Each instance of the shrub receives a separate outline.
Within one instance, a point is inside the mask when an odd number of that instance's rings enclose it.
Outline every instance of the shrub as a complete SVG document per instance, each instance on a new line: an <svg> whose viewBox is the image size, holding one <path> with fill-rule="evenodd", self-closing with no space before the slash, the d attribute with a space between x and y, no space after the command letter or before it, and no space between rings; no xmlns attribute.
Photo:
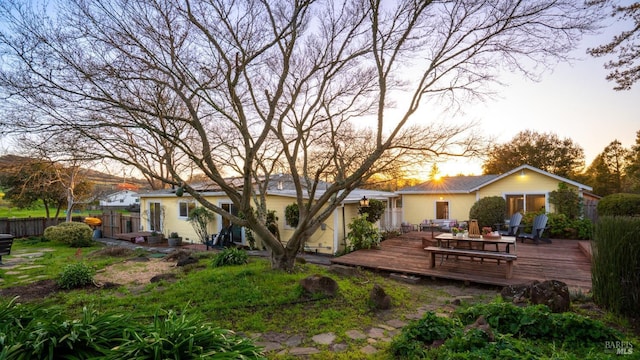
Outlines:
<svg viewBox="0 0 640 360"><path fill-rule="evenodd" d="M354 218L348 226L350 231L347 236L347 239L350 245L349 247L349 251L353 251L361 249L370 249L379 246L382 236L377 226L367 220L367 215L365 214Z"/></svg>
<svg viewBox="0 0 640 360"><path fill-rule="evenodd" d="M67 244L71 247L90 247L93 243L92 235L93 231L87 224L76 222L66 222L58 225L49 227L45 229L44 234L46 240Z"/></svg>
<svg viewBox="0 0 640 360"><path fill-rule="evenodd" d="M285 219L287 224L295 229L298 225L299 221L299 207L297 203L293 203L288 205L287 205L285 209Z"/></svg>
<svg viewBox="0 0 640 360"><path fill-rule="evenodd" d="M238 248L226 248L215 256L212 263L213 267L217 267L233 265L242 265L248 263L248 255L246 251Z"/></svg>
<svg viewBox="0 0 640 360"><path fill-rule="evenodd" d="M592 265L593 298L596 303L616 313L640 317L640 265L640 242L637 237L640 232L640 217L601 217L595 227L594 235Z"/></svg>
<svg viewBox="0 0 640 360"><path fill-rule="evenodd" d="M89 266L82 262L77 262L65 266L62 272L58 281L58 287L65 289L69 289L83 287L89 285L93 283L93 276L94 272Z"/></svg>
<svg viewBox="0 0 640 360"><path fill-rule="evenodd" d="M640 194L631 194L620 193L616 194L612 194L604 197L598 202L597 208L599 216L631 216L640 215Z"/></svg>
<svg viewBox="0 0 640 360"><path fill-rule="evenodd" d="M566 215L569 219L576 219L581 215L582 209L582 199L574 188L569 188L567 184L561 181L558 186L558 190L552 191L549 195L549 202L554 206L556 214L557 213Z"/></svg>
<svg viewBox="0 0 640 360"><path fill-rule="evenodd" d="M380 219L384 213L385 209L385 203L379 200L373 199L369 199L369 206L365 207L359 207L359 214L362 215L367 214L367 221L374 223Z"/></svg>
<svg viewBox="0 0 640 360"><path fill-rule="evenodd" d="M480 199L470 208L469 219L477 219L479 227L491 227L498 223L503 224L506 216L506 200L500 196L492 196Z"/></svg>

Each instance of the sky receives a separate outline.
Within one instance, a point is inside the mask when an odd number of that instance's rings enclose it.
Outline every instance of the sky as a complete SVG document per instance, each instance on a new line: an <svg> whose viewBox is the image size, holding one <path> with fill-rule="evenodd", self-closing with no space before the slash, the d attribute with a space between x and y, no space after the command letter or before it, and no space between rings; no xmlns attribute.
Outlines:
<svg viewBox="0 0 640 360"><path fill-rule="evenodd" d="M553 133L562 139L569 138L584 149L586 166L613 141L618 139L626 149L635 144L636 132L640 130L640 83L636 83L630 91L618 91L612 90L616 83L605 80L608 72L603 66L609 58L595 58L586 53L585 49L606 43L623 28L629 29L629 25L617 22L606 28L599 34L585 37L577 49L572 52L571 56L579 59L569 63L556 64L552 72L544 74L538 83L516 74L505 74L500 81L507 82L506 86L495 88L498 98L466 106L463 117L479 122L482 131L495 137L497 143L504 143L510 140L519 132L527 129L542 133ZM477 158L465 161L437 163L442 175L480 175L482 161ZM420 176L426 178L432 165L428 164Z"/></svg>
<svg viewBox="0 0 640 360"><path fill-rule="evenodd" d="M487 100L481 103L468 104L463 107L464 114L455 114L457 121L474 121L479 123L479 130L494 137L497 143L506 143L518 133L524 130L531 130L543 133L552 133L561 138L569 138L584 149L586 166L613 141L617 139L627 148L634 144L637 132L640 128L640 83L635 84L631 91L618 91L612 90L615 84L606 80L608 72L603 65L609 58L595 58L585 53L586 49L606 43L623 29L629 29L631 24L612 21L600 34L586 36L580 44L569 56L577 59L569 63L561 63L556 65L553 70L542 75L538 83L519 75L505 72L500 80L507 85L493 88L496 92L496 98ZM479 175L482 171L482 159L467 159L458 161L441 162L437 163L442 175ZM428 178L432 163L424 163L422 170L416 176L424 179ZM0 152L9 147L8 141L0 138ZM440 120L447 120L446 113Z"/></svg>

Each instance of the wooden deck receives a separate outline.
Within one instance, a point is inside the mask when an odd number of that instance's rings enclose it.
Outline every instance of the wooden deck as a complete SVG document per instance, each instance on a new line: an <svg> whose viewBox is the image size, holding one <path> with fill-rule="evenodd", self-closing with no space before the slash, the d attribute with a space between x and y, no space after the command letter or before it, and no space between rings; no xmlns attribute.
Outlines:
<svg viewBox="0 0 640 360"><path fill-rule="evenodd" d="M430 268L429 254L423 249L421 238L425 236L431 238L431 233L414 231L393 239L382 241L380 250L359 250L331 260L335 264L361 267L376 270L425 277L459 280L464 282L502 286L525 283L534 280L558 280L564 282L572 289L579 289L586 292L591 290L591 265L590 260L579 247L579 242L574 240L560 240L554 239L552 244L517 243L514 252L518 257L513 266L513 278L505 279L506 264L488 260L482 263L478 260L472 262L468 259L456 260L452 258L446 259L440 265L440 256L436 258L437 263L435 268Z"/></svg>

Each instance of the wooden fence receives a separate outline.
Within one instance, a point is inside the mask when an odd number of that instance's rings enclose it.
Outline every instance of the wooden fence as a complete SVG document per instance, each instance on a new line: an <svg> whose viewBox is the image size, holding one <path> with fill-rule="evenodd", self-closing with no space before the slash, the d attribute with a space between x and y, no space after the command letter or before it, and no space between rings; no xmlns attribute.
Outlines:
<svg viewBox="0 0 640 360"><path fill-rule="evenodd" d="M56 225L65 222L66 218L50 219L41 217L39 218L0 218L0 233L12 234L14 237L19 238L33 236L42 236L47 227ZM118 212L112 211L105 211L103 214L94 216L102 219L103 224L100 228L104 237L115 238L114 234L140 231L140 217L139 213L133 213L129 215L124 215ZM82 222L85 217L75 216L71 221Z"/></svg>
<svg viewBox="0 0 640 360"><path fill-rule="evenodd" d="M140 213L132 213L128 215L124 215L121 213L114 211L106 211L101 215L95 217L101 218L102 222L101 231L102 229L102 236L108 238L116 238L115 234L124 233L128 233L140 231Z"/></svg>
<svg viewBox="0 0 640 360"><path fill-rule="evenodd" d="M41 217L39 218L0 218L0 233L12 234L13 236L17 238L33 236L39 236L43 235L44 231L47 227L57 225L66 221L66 218L49 219ZM73 217L72 221L82 221L83 217Z"/></svg>

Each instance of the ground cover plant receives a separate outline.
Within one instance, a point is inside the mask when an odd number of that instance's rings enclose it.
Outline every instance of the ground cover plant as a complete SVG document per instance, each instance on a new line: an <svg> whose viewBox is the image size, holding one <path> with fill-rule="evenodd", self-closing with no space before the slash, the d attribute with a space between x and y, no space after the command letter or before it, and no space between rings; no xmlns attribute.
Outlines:
<svg viewBox="0 0 640 360"><path fill-rule="evenodd" d="M406 359L416 359L420 358L439 359L595 359L609 358L616 355L616 350L607 344L625 344L627 350L633 351L639 345L621 333L597 320L570 312L560 313L551 313L547 307L542 305L521 307L497 299L492 303L475 305L458 309L451 318L443 318L429 311L422 319L410 323L393 342L390 347L390 351L395 358Z"/></svg>

